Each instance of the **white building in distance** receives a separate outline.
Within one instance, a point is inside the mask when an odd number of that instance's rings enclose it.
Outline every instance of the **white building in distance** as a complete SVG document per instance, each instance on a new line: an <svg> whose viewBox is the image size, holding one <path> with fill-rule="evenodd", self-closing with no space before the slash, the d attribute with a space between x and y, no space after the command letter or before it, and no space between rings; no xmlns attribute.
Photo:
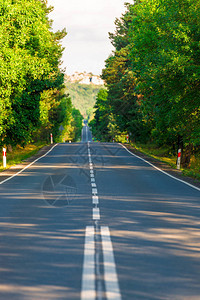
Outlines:
<svg viewBox="0 0 200 300"><path fill-rule="evenodd" d="M93 75L92 73L88 73L84 72L82 73L76 72L72 75L66 75L67 82L68 81L73 83L75 82L79 82L81 84L85 84L104 85L104 81L97 75Z"/></svg>

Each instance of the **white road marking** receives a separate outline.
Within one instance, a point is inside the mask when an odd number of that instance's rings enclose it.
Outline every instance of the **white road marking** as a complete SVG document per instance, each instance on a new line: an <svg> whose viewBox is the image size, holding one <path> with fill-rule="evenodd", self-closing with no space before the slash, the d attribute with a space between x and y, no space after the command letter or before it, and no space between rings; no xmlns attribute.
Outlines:
<svg viewBox="0 0 200 300"><path fill-rule="evenodd" d="M92 163L92 161L90 157L89 159L89 163Z"/></svg>
<svg viewBox="0 0 200 300"><path fill-rule="evenodd" d="M92 194L97 194L98 193L96 188L92 188Z"/></svg>
<svg viewBox="0 0 200 300"><path fill-rule="evenodd" d="M94 195L96 196L92 196L93 200L93 204L98 204L99 203L99 199L98 196Z"/></svg>
<svg viewBox="0 0 200 300"><path fill-rule="evenodd" d="M90 166L93 166L93 163L91 161Z"/></svg>
<svg viewBox="0 0 200 300"><path fill-rule="evenodd" d="M86 141L88 141L88 127L86 125Z"/></svg>
<svg viewBox="0 0 200 300"><path fill-rule="evenodd" d="M0 182L0 185L6 182L20 174L31 166L39 160L44 157L52 151L58 144L55 144L49 151L40 157L35 160L24 168L15 174L8 178Z"/></svg>
<svg viewBox="0 0 200 300"><path fill-rule="evenodd" d="M85 238L84 259L83 266L82 283L81 296L81 300L95 300L96 298L95 283L95 245L94 237L95 233L94 228L93 226L87 226L86 229Z"/></svg>
<svg viewBox="0 0 200 300"><path fill-rule="evenodd" d="M108 300L121 300L121 296L117 276L115 263L113 250L112 243L111 241L109 228L105 226L102 226L101 229L102 245L103 249L104 269L104 276L106 291L106 295Z"/></svg>
<svg viewBox="0 0 200 300"><path fill-rule="evenodd" d="M185 181L175 177L172 175L171 175L159 168L154 165L146 160L142 158L137 155L136 155L130 151L123 145L119 143L124 149L132 155L141 160L145 162L157 170L168 176L172 178L189 186L199 191L200 191L200 188L197 187Z"/></svg>
<svg viewBox="0 0 200 300"><path fill-rule="evenodd" d="M93 220L100 220L100 212L99 208L93 208Z"/></svg>
<svg viewBox="0 0 200 300"><path fill-rule="evenodd" d="M98 273L99 257L97 254L96 259L96 272L94 262L95 252L95 232L94 227L86 227L87 231L86 236L90 236L86 238L87 242L85 244L91 243L91 235L92 237L92 249L91 254L85 250L84 255L84 268L87 271L83 271L84 277L87 279L83 279L81 298L81 300L92 300L98 298L102 293L102 287L98 281L96 283L96 277ZM102 244L104 264L104 277L106 292L106 296L107 300L121 300L121 296L118 281L115 264L112 244L110 236L109 228L104 226L101 229ZM98 206L99 202L98 193L96 186L94 175L93 166L91 162L91 155L88 149L88 153L90 165L90 172L92 191L92 198L93 204L97 207L93 208L93 212L92 217L94 221L100 220L100 210ZM92 284L90 280L88 280L92 278ZM89 266L92 264L92 267ZM96 287L97 291L95 292Z"/></svg>

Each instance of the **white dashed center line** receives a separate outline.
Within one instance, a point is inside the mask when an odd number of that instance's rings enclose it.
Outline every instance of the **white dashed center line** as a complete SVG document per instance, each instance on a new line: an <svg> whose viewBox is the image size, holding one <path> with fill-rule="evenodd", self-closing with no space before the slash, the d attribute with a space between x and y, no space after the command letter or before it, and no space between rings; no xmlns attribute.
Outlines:
<svg viewBox="0 0 200 300"><path fill-rule="evenodd" d="M87 227L86 228L85 239L84 260L83 266L82 285L81 296L81 300L95 300L96 298L95 283L95 265L94 261L95 257L95 243L94 239L95 235L94 227L93 226L89 226Z"/></svg>
<svg viewBox="0 0 200 300"><path fill-rule="evenodd" d="M97 240L101 241L102 245L103 256L104 264L104 276L106 299L109 300L121 300L121 296L117 276L112 243L111 241L109 228L105 226L99 226L100 216L99 200L97 186L95 181L95 177L93 167L92 159L89 141L88 143L88 155L90 171L90 175L92 192L92 204L96 206L92 210L92 218L95 223L95 226L87 226L85 236L84 261L83 266L82 285L81 296L81 300L99 300L103 299L103 281L99 279L99 275L101 278L100 269L100 263L99 259L100 255L100 250L98 246ZM101 240L99 239L101 234Z"/></svg>
<svg viewBox="0 0 200 300"><path fill-rule="evenodd" d="M113 249L111 240L109 228L107 227L102 226L101 229L102 244L103 248L104 268L104 277L106 288L106 295L108 300L121 300L121 298L118 281L115 264Z"/></svg>
<svg viewBox="0 0 200 300"><path fill-rule="evenodd" d="M93 220L100 220L100 212L99 208L93 208Z"/></svg>
<svg viewBox="0 0 200 300"><path fill-rule="evenodd" d="M98 196L92 196L93 200L93 204L95 204L95 205L99 204Z"/></svg>
<svg viewBox="0 0 200 300"><path fill-rule="evenodd" d="M98 192L96 188L92 188L92 194L98 195L97 194Z"/></svg>

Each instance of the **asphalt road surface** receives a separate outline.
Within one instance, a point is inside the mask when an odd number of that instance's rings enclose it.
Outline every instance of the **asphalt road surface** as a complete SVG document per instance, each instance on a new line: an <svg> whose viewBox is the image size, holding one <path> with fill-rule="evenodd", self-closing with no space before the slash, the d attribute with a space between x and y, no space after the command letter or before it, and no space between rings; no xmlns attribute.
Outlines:
<svg viewBox="0 0 200 300"><path fill-rule="evenodd" d="M86 125L83 129L81 143L58 144L48 153L16 176L0 184L0 299L42 299L121 300L187 299L192 300L200 299L200 190L165 174L126 150L122 145L115 143L93 143L90 129Z"/></svg>

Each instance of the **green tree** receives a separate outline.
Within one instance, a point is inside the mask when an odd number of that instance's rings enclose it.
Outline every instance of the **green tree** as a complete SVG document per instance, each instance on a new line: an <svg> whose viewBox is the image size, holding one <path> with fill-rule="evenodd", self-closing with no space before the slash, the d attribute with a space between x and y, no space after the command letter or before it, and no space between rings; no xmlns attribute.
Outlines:
<svg viewBox="0 0 200 300"><path fill-rule="evenodd" d="M115 33L110 33L110 40L115 49L114 53L106 61L106 66L102 73L102 78L105 80L108 91L108 101L115 120L120 131L131 133L131 137L134 139L145 140L149 130L143 117L137 95L136 96L135 90L137 78L132 70L131 62L129 58L130 46L130 41L128 33L132 20L132 16L130 12L130 5L127 5L127 12L123 15L121 19L116 19L115 23L116 27Z"/></svg>
<svg viewBox="0 0 200 300"><path fill-rule="evenodd" d="M130 42L130 56L132 64L132 69L138 79L137 84L137 93L143 95L141 100L142 110L152 125L152 135L159 144L172 144L182 137L184 146L191 148L200 144L200 120L199 116L200 108L200 68L199 61L200 55L199 38L200 34L199 1L195 2L191 0L143 0L135 2L131 7L132 19L132 23L129 30Z"/></svg>
<svg viewBox="0 0 200 300"><path fill-rule="evenodd" d="M42 106L41 101L44 91L55 89L60 90L63 83L63 75L59 68L60 60L63 49L59 42L66 34L65 30L55 33L52 32L48 16L49 10L45 1L33 0L20 0L16 1L8 0L1 1L0 2L0 61L1 65L0 78L0 129L1 143L14 145L19 144L24 144L30 141L33 133L40 125L40 119Z"/></svg>
<svg viewBox="0 0 200 300"><path fill-rule="evenodd" d="M72 112L72 119L73 117L72 121L73 135L73 140L75 141L79 141L81 136L83 120L83 117L79 110L73 107Z"/></svg>
<svg viewBox="0 0 200 300"><path fill-rule="evenodd" d="M109 128L108 127L110 120L110 107L107 100L108 94L107 90L105 89L100 89L96 99L96 103L94 107L95 111L94 115L94 119L88 124L91 126L93 134L98 140L105 140L109 141L112 137L109 132Z"/></svg>

